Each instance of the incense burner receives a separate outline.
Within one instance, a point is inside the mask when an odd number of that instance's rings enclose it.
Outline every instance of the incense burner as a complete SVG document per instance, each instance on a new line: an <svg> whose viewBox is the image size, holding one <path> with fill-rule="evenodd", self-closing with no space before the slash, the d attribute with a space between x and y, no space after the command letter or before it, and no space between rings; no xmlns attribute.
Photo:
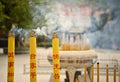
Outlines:
<svg viewBox="0 0 120 82"><path fill-rule="evenodd" d="M97 59L97 55L95 51L93 50L88 50L84 51L60 51L60 67L63 68L67 68L72 66L78 69L80 68L84 68L85 66L88 67L92 66L95 62L96 64ZM52 64L52 53L49 53L47 57L49 62Z"/></svg>
<svg viewBox="0 0 120 82"><path fill-rule="evenodd" d="M78 76L80 71L77 71L77 69L84 69L82 68L87 67L87 69L89 77L92 77L90 76L91 74L91 69L92 65L96 63L97 59L97 57L98 57L96 52L93 50L85 50L81 51L61 51L59 52L60 58L60 68L62 69L66 69L66 75L67 81L64 82L75 82L75 80ZM50 52L47 57L47 58L50 63L51 65L53 60L52 56L52 52Z"/></svg>

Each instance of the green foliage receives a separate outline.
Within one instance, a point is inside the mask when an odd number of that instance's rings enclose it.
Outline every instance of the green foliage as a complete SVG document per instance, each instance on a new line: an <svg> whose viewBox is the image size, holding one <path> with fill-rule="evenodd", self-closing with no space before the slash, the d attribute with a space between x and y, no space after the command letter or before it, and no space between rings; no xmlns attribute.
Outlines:
<svg viewBox="0 0 120 82"><path fill-rule="evenodd" d="M18 2L17 5L14 7L13 7L11 12L10 13L11 21L13 22L17 22L19 26L20 25L21 27L25 27L24 28L28 26L26 25L29 25L31 23L32 19L30 12L31 8L30 9L29 4L27 0L19 0L19 4Z"/></svg>
<svg viewBox="0 0 120 82"><path fill-rule="evenodd" d="M0 1L0 24L3 20L4 21L5 18L10 18L6 15L5 15L4 11L3 13L5 7Z"/></svg>
<svg viewBox="0 0 120 82"><path fill-rule="evenodd" d="M39 47L51 47L52 45L52 43L50 42L38 42L37 45Z"/></svg>
<svg viewBox="0 0 120 82"><path fill-rule="evenodd" d="M47 39L47 37L40 35L42 36L38 36L37 39L37 46L40 47L51 47L52 45L52 41Z"/></svg>
<svg viewBox="0 0 120 82"><path fill-rule="evenodd" d="M33 2L41 4L40 3L48 2L50 0L33 0Z"/></svg>
<svg viewBox="0 0 120 82"><path fill-rule="evenodd" d="M17 22L19 26L23 28L30 28L30 27L32 24L32 17L31 13L32 7L30 6L29 5L30 0L0 0L0 27L2 25L6 25L7 29L10 29L11 28L11 24L15 22L16 24Z"/></svg>

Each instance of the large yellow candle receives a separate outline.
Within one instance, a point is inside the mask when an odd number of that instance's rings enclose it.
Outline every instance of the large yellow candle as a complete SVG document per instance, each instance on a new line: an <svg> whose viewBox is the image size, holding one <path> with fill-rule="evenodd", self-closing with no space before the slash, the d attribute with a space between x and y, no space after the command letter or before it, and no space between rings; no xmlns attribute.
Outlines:
<svg viewBox="0 0 120 82"><path fill-rule="evenodd" d="M52 44L53 54L53 68L54 72L53 70L54 78L54 82L60 82L60 63L59 50L59 41L57 33L54 33L53 36Z"/></svg>
<svg viewBox="0 0 120 82"><path fill-rule="evenodd" d="M89 78L91 78L91 82L94 82L94 66L93 64L91 69L92 75L93 76Z"/></svg>
<svg viewBox="0 0 120 82"><path fill-rule="evenodd" d="M100 76L99 78L100 72L99 65L99 61L97 64L97 82L99 82L100 78L99 80Z"/></svg>
<svg viewBox="0 0 120 82"><path fill-rule="evenodd" d="M116 65L114 65L114 82L116 82Z"/></svg>
<svg viewBox="0 0 120 82"><path fill-rule="evenodd" d="M107 64L106 69L106 82L109 82L109 69Z"/></svg>
<svg viewBox="0 0 120 82"><path fill-rule="evenodd" d="M32 31L30 35L30 82L36 82L37 80L36 67L36 33Z"/></svg>
<svg viewBox="0 0 120 82"><path fill-rule="evenodd" d="M85 65L84 70L84 82L88 82L86 80L86 75L87 67Z"/></svg>
<svg viewBox="0 0 120 82"><path fill-rule="evenodd" d="M15 44L15 40L14 33L13 32L9 32L8 43L8 69L7 82L14 82L14 58Z"/></svg>

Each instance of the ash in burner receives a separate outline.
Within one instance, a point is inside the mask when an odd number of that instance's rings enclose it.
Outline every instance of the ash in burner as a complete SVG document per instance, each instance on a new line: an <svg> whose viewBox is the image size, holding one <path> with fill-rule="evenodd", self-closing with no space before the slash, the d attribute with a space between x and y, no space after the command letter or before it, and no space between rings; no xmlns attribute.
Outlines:
<svg viewBox="0 0 120 82"><path fill-rule="evenodd" d="M64 33L63 31L61 39L61 50L68 51L74 51L78 50L76 51L83 50L90 50L90 46L88 38L84 35L84 36L80 34L76 33Z"/></svg>

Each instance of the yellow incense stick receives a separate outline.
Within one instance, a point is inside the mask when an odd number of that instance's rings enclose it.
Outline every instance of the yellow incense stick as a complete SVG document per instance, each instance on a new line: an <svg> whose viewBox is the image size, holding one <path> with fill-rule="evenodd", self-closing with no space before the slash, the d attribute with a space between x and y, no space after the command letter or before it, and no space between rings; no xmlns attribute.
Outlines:
<svg viewBox="0 0 120 82"><path fill-rule="evenodd" d="M15 42L14 33L12 32L9 33L8 42L8 71L7 82L14 82L14 56L15 46Z"/></svg>
<svg viewBox="0 0 120 82"><path fill-rule="evenodd" d="M36 82L37 80L36 67L36 37L34 36L36 36L35 32L31 32L30 37L30 82Z"/></svg>
<svg viewBox="0 0 120 82"><path fill-rule="evenodd" d="M60 82L60 64L59 51L59 40L57 34L58 33L54 33L52 42L53 54L53 67L54 73L53 71L54 75L54 82Z"/></svg>

